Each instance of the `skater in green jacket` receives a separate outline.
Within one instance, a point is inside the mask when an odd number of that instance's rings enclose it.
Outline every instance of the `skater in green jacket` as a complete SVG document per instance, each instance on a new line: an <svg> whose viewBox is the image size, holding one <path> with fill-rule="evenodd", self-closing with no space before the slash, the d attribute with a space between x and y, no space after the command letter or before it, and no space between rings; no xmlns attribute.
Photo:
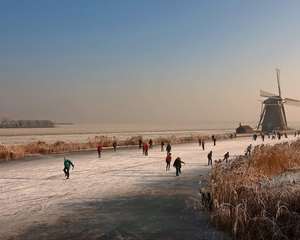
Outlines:
<svg viewBox="0 0 300 240"><path fill-rule="evenodd" d="M70 160L65 157L64 158L64 168L63 170L65 174L66 179L69 179L69 170L72 165L72 170L74 170L74 165Z"/></svg>

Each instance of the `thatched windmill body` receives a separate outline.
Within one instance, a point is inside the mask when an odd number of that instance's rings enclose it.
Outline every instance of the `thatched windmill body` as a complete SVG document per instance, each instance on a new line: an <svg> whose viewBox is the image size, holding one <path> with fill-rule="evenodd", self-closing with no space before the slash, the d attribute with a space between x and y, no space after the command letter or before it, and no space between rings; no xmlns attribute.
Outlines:
<svg viewBox="0 0 300 240"><path fill-rule="evenodd" d="M289 98L282 98L281 96L280 79L280 70L276 69L277 82L278 86L278 90L279 94L278 95L274 94L261 90L260 91L260 96L264 97L268 97L267 98L266 100L262 102L262 108L260 118L258 125L258 130L261 126L261 131L264 132L270 132L274 130L281 130L288 129L286 116L284 108L284 104L300 107L300 101L298 100L293 99Z"/></svg>

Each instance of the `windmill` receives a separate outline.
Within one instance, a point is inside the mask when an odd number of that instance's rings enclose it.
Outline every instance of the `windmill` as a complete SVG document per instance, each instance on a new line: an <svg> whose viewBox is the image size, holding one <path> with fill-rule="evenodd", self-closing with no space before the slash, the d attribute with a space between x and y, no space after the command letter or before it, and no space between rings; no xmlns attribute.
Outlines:
<svg viewBox="0 0 300 240"><path fill-rule="evenodd" d="M261 131L264 132L270 132L276 129L281 130L288 129L286 116L284 108L284 104L300 107L300 101L298 100L293 99L289 98L282 98L281 96L280 79L280 70L276 69L277 82L278 86L278 90L279 94L278 95L274 94L261 90L260 91L260 96L262 97L266 97L267 99L262 102L262 108L259 122L257 130L258 130L261 125Z"/></svg>

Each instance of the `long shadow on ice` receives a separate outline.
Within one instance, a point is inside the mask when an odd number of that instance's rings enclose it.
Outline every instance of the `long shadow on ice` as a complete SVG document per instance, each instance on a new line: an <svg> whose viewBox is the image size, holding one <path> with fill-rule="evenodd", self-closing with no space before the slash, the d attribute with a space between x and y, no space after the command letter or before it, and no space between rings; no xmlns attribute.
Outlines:
<svg viewBox="0 0 300 240"><path fill-rule="evenodd" d="M196 211L187 207L186 199L192 195L196 196L199 171L192 171L188 172L183 170L183 174L179 177L175 177L175 172L170 181L163 181L159 180L150 182L146 179L135 184L143 186L139 192L131 195L110 199L95 201L88 201L80 202L75 199L62 204L63 210L59 213L60 217L52 224L40 224L38 222L21 235L13 239L167 239L171 240L176 239L180 240L187 239L232 239L225 234L208 225L209 217L208 213Z"/></svg>

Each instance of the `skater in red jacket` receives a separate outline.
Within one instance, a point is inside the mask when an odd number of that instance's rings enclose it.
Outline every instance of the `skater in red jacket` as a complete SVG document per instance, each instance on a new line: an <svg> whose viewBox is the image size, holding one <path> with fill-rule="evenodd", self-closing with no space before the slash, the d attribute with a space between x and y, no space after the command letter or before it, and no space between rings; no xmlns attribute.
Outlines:
<svg viewBox="0 0 300 240"><path fill-rule="evenodd" d="M97 148L98 156L99 159L101 157L102 147L101 143L100 143Z"/></svg>
<svg viewBox="0 0 300 240"><path fill-rule="evenodd" d="M149 147L147 143L144 143L143 146L143 152L145 156L148 156L148 153Z"/></svg>
<svg viewBox="0 0 300 240"><path fill-rule="evenodd" d="M166 158L166 171L170 170L170 164L172 160L172 158L171 153L169 153Z"/></svg>

